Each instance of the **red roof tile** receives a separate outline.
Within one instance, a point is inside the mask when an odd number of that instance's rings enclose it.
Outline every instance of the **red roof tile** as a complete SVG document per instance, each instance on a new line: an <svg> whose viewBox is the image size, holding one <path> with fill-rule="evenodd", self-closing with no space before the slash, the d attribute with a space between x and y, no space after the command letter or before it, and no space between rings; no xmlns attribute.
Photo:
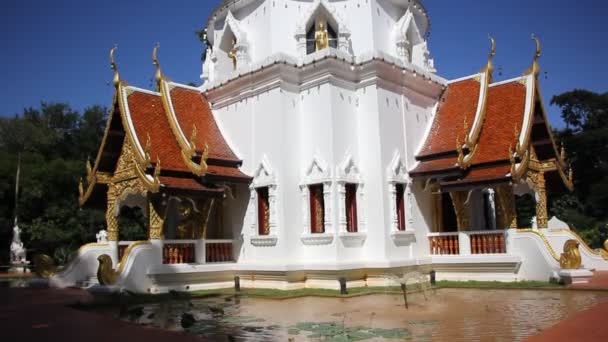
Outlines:
<svg viewBox="0 0 608 342"><path fill-rule="evenodd" d="M199 182L193 179L189 178L178 178L174 177L161 176L159 179L161 183L165 188L175 190L183 190L205 192L222 193L224 189L218 188L212 188L205 186Z"/></svg>
<svg viewBox="0 0 608 342"><path fill-rule="evenodd" d="M251 177L248 176L241 172L238 168L234 167L228 166L208 165L207 175L214 176L230 178L239 181L250 181Z"/></svg>
<svg viewBox="0 0 608 342"><path fill-rule="evenodd" d="M181 154L181 150L174 137L169 125L168 119L163 108L161 97L157 95L136 91L127 97L127 99L133 125L142 148L145 148L148 134L150 137L150 149L149 153L153 162L156 162L157 158L161 160L161 169L175 171L190 172L189 168L185 164Z"/></svg>
<svg viewBox="0 0 608 342"><path fill-rule="evenodd" d="M470 169L465 177L461 179L455 181L443 182L441 184L442 187L446 187L464 185L469 185L475 183L483 183L495 181L500 181L510 178L507 176L510 172L510 165L498 165L485 168Z"/></svg>
<svg viewBox="0 0 608 342"><path fill-rule="evenodd" d="M472 161L472 165L498 161L504 161L509 159L509 146L515 148L515 130L521 132L524 115L526 96L526 86L518 82L511 82L489 88L488 95L485 121L479 139L477 149Z"/></svg>
<svg viewBox="0 0 608 342"><path fill-rule="evenodd" d="M414 170L410 172L410 175L414 176L420 176L425 174L445 172L453 171L459 168L457 164L457 157L446 157L448 158L437 159L424 161L419 163Z"/></svg>
<svg viewBox="0 0 608 342"><path fill-rule="evenodd" d="M190 139L194 125L196 125L197 131L197 135L194 143L200 152L207 143L209 149L209 158L235 161L239 161L235 154L225 140L218 127L207 100L201 93L195 90L183 88L178 86L170 90L170 96L177 120L186 139Z"/></svg>
<svg viewBox="0 0 608 342"><path fill-rule="evenodd" d="M440 104L429 132L424 144L417 157L422 158L428 156L457 150L456 149L456 144L457 136L463 143L465 136L470 133L464 130L464 120L466 119L470 130L474 122L479 100L481 83L473 78L463 80L449 84L440 101Z"/></svg>

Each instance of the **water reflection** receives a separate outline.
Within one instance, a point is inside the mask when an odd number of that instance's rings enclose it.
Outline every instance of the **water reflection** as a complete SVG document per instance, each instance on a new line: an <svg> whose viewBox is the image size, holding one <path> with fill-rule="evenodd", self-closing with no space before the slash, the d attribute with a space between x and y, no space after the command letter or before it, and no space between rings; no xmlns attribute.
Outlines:
<svg viewBox="0 0 608 342"><path fill-rule="evenodd" d="M192 300L170 300L160 303L114 309L114 314L121 319L175 331L184 331L218 341L260 341L279 340L305 341L312 340L335 341L355 341L369 339L391 339L471 341L476 340L516 341L535 334L576 312L608 299L608 292L504 290L442 289L434 292L426 301L422 294L409 295L410 309L406 310L399 295L374 295L343 299L308 297L284 300L220 297Z"/></svg>

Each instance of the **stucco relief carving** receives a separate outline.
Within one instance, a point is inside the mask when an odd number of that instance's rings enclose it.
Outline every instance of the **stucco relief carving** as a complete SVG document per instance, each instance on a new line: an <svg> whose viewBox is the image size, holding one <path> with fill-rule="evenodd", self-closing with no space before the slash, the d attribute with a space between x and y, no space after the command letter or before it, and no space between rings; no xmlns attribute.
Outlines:
<svg viewBox="0 0 608 342"><path fill-rule="evenodd" d="M410 9L409 8L406 12L396 24L394 29L395 51L398 58L405 62L414 64L430 72L436 72L434 65L434 61L431 56L427 43L421 33L416 22L415 18Z"/></svg>

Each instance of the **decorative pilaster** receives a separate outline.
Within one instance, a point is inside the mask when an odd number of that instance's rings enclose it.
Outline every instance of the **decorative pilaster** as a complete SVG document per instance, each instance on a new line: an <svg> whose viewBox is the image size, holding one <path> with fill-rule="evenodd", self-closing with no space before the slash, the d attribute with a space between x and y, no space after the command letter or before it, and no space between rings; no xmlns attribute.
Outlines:
<svg viewBox="0 0 608 342"><path fill-rule="evenodd" d="M119 230L118 223L116 205L116 195L114 186L110 185L108 190L107 197L107 207L105 217L106 217L107 233L108 241L118 241L119 233L118 228Z"/></svg>
<svg viewBox="0 0 608 342"><path fill-rule="evenodd" d="M497 196L498 208L497 227L498 229L513 228L517 228L517 218L514 194L513 189L510 185L503 185L496 188L495 192Z"/></svg>
<svg viewBox="0 0 608 342"><path fill-rule="evenodd" d="M467 196L467 192L450 192L450 194L455 212L457 217L458 231L465 231L470 228L470 224L468 212L467 207L465 204Z"/></svg>
<svg viewBox="0 0 608 342"><path fill-rule="evenodd" d="M531 182L536 194L536 222L538 228L548 228L548 216L547 205L546 182L544 172L540 171L541 172L528 172L528 178L530 182Z"/></svg>

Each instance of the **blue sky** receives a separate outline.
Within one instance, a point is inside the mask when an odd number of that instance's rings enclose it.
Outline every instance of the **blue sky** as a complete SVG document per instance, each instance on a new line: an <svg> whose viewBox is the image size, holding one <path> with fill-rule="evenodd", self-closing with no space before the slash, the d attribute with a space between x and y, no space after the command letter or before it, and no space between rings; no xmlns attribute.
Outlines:
<svg viewBox="0 0 608 342"><path fill-rule="evenodd" d="M147 88L151 87L153 74L151 53L154 43L161 42L160 58L164 72L175 81L199 83L201 45L193 32L204 25L210 12L221 0L144 1L140 0L119 1L21 0L3 0L0 6L0 43L0 62L2 85L0 96L0 116L20 113L25 107L38 106L41 101L67 102L77 110L93 104L110 105L112 99L111 74L108 64L108 50L116 42L119 46L117 58L122 77L131 84ZM517 76L530 65L534 49L529 33L535 32L544 45L541 66L547 75L541 77L543 95L547 106L553 95L576 88L584 88L599 92L608 92L608 48L606 43L608 3L597 0L524 0L498 1L463 0L459 1L427 0L423 2L430 14L432 24L429 44L440 75L447 78L456 78L476 72L486 61L488 50L487 34L493 35L497 42L496 66L502 70L502 76L495 72L495 79L500 80ZM548 108L553 125L562 126L557 108Z"/></svg>

